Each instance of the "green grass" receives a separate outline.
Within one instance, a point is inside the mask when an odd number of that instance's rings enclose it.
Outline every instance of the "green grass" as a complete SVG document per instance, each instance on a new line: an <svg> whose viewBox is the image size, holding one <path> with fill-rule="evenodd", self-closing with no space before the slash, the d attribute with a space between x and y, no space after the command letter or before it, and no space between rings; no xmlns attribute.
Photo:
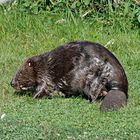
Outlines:
<svg viewBox="0 0 140 140"><path fill-rule="evenodd" d="M21 13L10 12L4 14L0 12L0 96L0 112L7 114L4 118L0 120L0 140L64 140L74 140L72 139L81 140L98 140L111 139L118 140L122 139L129 140L136 140L140 139L140 89L139 85L140 81L140 45L140 38L139 31L128 28L122 31L120 28L104 27L100 22L98 23L95 19L91 22L85 20L75 19L76 25L66 19L66 22L62 24L56 24L56 21L63 17L56 15L28 15ZM86 40L98 42L104 45L113 38L115 43L107 47L114 53L125 69L129 83L129 100L127 106L116 112L111 112L103 113L99 111L100 103L91 104L86 100L79 97L75 98L69 98L65 99L56 97L50 100L48 99L35 100L27 96L20 96L14 95L14 91L10 86L10 82L12 77L19 66L25 59L31 56L52 50L54 48L65 42L76 40ZM125 27L126 22L121 25Z"/></svg>

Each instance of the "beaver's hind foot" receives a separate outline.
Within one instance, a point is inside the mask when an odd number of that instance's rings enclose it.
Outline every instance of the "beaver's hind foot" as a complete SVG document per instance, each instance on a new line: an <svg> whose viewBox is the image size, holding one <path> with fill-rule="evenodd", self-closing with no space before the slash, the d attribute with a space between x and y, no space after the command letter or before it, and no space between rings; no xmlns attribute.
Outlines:
<svg viewBox="0 0 140 140"><path fill-rule="evenodd" d="M110 90L106 96L104 98L101 104L100 110L104 112L109 111L117 111L117 110L125 105L126 105L127 101L127 97L126 97L125 93L119 90Z"/></svg>

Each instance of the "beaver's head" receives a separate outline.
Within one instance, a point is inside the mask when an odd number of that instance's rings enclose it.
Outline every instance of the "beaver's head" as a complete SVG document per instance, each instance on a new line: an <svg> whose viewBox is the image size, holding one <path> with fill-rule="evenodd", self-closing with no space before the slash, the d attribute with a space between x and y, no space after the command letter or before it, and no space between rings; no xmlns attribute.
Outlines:
<svg viewBox="0 0 140 140"><path fill-rule="evenodd" d="M20 67L13 78L11 82L11 85L17 92L29 90L33 90L36 85L36 73L34 69L34 64L32 58L30 58L24 62Z"/></svg>

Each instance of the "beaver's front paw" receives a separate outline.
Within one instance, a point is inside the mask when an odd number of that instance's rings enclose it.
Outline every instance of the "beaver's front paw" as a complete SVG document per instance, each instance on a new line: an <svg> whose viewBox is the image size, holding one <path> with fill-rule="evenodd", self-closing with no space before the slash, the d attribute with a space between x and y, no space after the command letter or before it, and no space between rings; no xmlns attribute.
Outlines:
<svg viewBox="0 0 140 140"><path fill-rule="evenodd" d="M40 92L36 93L36 91L33 95L34 100L36 98L42 98L45 94L45 92Z"/></svg>

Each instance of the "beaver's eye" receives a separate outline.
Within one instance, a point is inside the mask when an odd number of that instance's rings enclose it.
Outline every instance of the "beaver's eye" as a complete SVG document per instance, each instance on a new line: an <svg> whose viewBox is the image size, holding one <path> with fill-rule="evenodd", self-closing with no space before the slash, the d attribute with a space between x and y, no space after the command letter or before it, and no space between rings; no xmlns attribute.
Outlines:
<svg viewBox="0 0 140 140"><path fill-rule="evenodd" d="M28 64L30 68L31 64L31 63L29 62Z"/></svg>

